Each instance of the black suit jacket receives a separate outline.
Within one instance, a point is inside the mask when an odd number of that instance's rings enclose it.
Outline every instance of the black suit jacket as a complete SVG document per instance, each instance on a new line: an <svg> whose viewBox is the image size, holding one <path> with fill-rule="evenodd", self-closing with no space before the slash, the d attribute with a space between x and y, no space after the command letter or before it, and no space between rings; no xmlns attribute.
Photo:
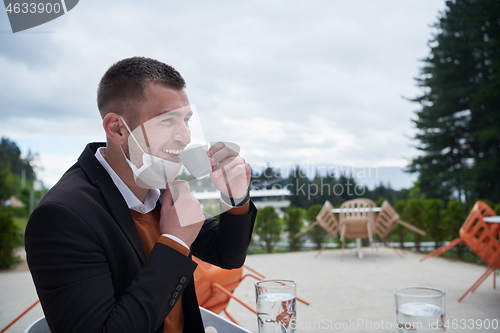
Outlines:
<svg viewBox="0 0 500 333"><path fill-rule="evenodd" d="M87 146L78 161L44 197L29 219L25 235L25 243L29 267L49 326L53 333L129 332L133 333L162 332L164 319L182 293L185 318L185 332L205 332L199 311L192 277L197 265L188 257L163 244L157 243L147 259L130 212L126 203L108 174L94 156L95 152L104 143L92 143ZM244 262L257 210L252 204L249 214L245 216L236 216L225 213L221 214L220 219L207 219L191 248L192 254L206 261L228 269L241 267Z"/></svg>

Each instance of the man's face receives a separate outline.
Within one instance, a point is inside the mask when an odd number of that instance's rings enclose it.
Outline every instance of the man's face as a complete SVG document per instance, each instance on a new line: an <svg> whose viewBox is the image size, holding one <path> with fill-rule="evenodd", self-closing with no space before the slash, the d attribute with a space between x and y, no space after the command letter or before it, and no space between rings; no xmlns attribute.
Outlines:
<svg viewBox="0 0 500 333"><path fill-rule="evenodd" d="M139 124L132 132L144 151L152 155L174 162L180 163L179 154L191 141L191 135L188 123L192 115L192 113L187 96L184 90L177 90L166 86L160 83L152 83L148 83L144 91L145 101L141 103L139 107L138 120L135 124ZM142 153L138 148L135 142L129 138L130 158L135 165L142 165Z"/></svg>

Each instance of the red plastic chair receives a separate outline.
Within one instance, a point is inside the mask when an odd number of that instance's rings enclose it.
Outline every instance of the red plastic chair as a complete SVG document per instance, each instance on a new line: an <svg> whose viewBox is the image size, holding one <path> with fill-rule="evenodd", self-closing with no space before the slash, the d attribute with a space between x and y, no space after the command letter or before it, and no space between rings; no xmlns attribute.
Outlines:
<svg viewBox="0 0 500 333"><path fill-rule="evenodd" d="M500 268L500 244L499 240L500 232L500 224L488 223L484 221L484 217L489 216L496 216L495 212L485 203L481 201L477 201L466 220L460 229L459 234L460 237L437 249L419 260L422 261L430 257L438 256L457 245L463 243L484 262L489 266L486 271L458 300L459 303L469 292L474 292L485 279L491 274L493 274L493 288L496 289L496 269Z"/></svg>
<svg viewBox="0 0 500 333"><path fill-rule="evenodd" d="M256 310L238 298L233 294L235 289L245 277L249 276L261 281L265 277L246 266L238 269L226 270L210 264L203 261L198 258L192 257L198 266L194 273L194 279L199 306L217 314L224 312L230 320L239 325L235 319L225 310L231 298L235 300L257 315ZM243 274L244 267L255 274Z"/></svg>
<svg viewBox="0 0 500 333"><path fill-rule="evenodd" d="M194 273L194 279L199 306L217 314L224 312L229 319L236 324L239 325L237 321L228 313L226 309L230 300L233 299L257 315L257 313L255 309L234 295L234 291L241 281L248 276L255 278L257 280L261 280L266 277L245 265L241 268L237 269L228 270L212 265L201 260L199 258L193 257L198 266ZM309 306L309 303L297 297L297 300ZM243 274L245 268L253 273Z"/></svg>

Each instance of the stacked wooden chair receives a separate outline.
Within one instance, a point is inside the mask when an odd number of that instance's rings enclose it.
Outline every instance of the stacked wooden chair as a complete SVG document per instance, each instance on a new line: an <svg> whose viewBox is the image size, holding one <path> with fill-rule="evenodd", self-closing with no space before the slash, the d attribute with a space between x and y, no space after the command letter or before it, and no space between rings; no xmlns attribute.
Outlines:
<svg viewBox="0 0 500 333"><path fill-rule="evenodd" d="M342 244L342 249L345 249L345 242L346 238L354 238L358 240L368 238L371 247L373 243L373 234L375 226L375 215L373 210L376 204L370 199L360 199L356 199L345 201L340 208L339 218L340 222L340 240ZM360 256L360 251L358 248L358 256Z"/></svg>
<svg viewBox="0 0 500 333"><path fill-rule="evenodd" d="M389 240L387 237L392 230L399 224L411 230L424 236L427 234L424 231L406 222L401 220L399 215L389 203L388 201L384 200L381 207L381 211L379 212L375 221L375 234L383 241L385 245L389 247ZM404 253L403 251L399 251L395 248L397 254L402 257Z"/></svg>
<svg viewBox="0 0 500 333"><path fill-rule="evenodd" d="M318 214L315 222L311 224L305 229L295 235L297 237L306 232L317 225L321 226L329 235L331 237L326 241L324 246L320 248L316 255L320 254L331 240L338 237L339 231L339 224L338 220L335 215L332 211L334 206L327 200Z"/></svg>
<svg viewBox="0 0 500 333"><path fill-rule="evenodd" d="M375 234L388 246L388 235L398 224L406 227L413 231L425 236L426 232L406 222L401 220L399 215L387 201L383 202L380 212L375 217L375 203L370 199L355 199L344 202L339 209L339 219L335 214L333 205L327 200L316 218L315 222L311 224L305 229L295 235L297 237L306 232L317 225L321 226L329 235L330 237L316 255L320 254L322 250L326 247L329 241L339 236L342 243L342 250L345 246L345 240L350 238L363 239L361 238L369 239L371 246L373 243L373 238Z"/></svg>

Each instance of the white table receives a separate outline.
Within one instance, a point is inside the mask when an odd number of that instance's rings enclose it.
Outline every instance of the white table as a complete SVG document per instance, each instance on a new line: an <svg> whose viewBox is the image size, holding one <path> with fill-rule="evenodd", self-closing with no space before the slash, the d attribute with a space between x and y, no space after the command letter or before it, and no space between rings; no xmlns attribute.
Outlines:
<svg viewBox="0 0 500 333"><path fill-rule="evenodd" d="M378 212L382 211L382 207L374 207L370 208L368 207L365 207L361 208L336 208L332 209L333 214L334 213L349 212L367 212L369 211Z"/></svg>
<svg viewBox="0 0 500 333"><path fill-rule="evenodd" d="M484 221L486 222L493 223L500 223L500 216L487 216L489 217L484 217Z"/></svg>

